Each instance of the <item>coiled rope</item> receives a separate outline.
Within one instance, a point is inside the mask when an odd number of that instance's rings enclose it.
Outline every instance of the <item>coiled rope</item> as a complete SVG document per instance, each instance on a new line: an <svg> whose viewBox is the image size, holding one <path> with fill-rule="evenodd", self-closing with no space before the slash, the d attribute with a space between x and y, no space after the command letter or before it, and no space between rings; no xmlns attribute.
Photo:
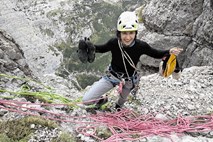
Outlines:
<svg viewBox="0 0 213 142"><path fill-rule="evenodd" d="M95 115L79 116L73 116L62 114L55 113L44 109L41 109L29 107L26 106L35 106L35 105L56 107L57 106L66 106L69 104L60 104L38 103L22 102L11 100L4 100L0 99L0 108L20 114L27 115L39 116L44 118L61 122L64 122L78 124L76 131L81 134L95 138L99 141L106 142L121 141L126 140L133 141L150 136L157 135L168 137L171 133L175 132L176 133L181 134L185 132L207 132L213 130L213 114L209 115L192 116L184 117L178 115L176 119L166 120L156 119L152 114L144 115L140 115L130 110L126 109L122 109L121 111L112 113L108 112L100 112ZM111 136L110 136L104 140L97 135L97 129L99 126L103 126L107 128L111 132ZM40 116L39 113L46 114ZM23 109L27 110L29 111L23 111ZM24 107L23 104L27 104Z"/></svg>

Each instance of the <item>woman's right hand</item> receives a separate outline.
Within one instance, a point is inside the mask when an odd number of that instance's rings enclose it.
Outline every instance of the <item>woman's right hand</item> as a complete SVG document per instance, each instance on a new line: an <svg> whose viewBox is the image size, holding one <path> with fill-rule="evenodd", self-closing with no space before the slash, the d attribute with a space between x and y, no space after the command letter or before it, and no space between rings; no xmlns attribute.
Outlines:
<svg viewBox="0 0 213 142"><path fill-rule="evenodd" d="M183 48L173 47L175 48L171 48L169 52L171 54L173 54L177 56L183 51Z"/></svg>

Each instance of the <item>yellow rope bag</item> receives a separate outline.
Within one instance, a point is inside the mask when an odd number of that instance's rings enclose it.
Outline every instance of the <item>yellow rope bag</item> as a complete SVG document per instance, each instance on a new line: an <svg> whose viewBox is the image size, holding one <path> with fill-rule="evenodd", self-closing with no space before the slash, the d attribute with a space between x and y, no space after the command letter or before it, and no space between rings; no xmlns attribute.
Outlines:
<svg viewBox="0 0 213 142"><path fill-rule="evenodd" d="M160 66L160 70L161 70L160 74L164 77L168 77L175 71L177 62L176 55L172 54L171 55L167 55L163 60L163 62Z"/></svg>

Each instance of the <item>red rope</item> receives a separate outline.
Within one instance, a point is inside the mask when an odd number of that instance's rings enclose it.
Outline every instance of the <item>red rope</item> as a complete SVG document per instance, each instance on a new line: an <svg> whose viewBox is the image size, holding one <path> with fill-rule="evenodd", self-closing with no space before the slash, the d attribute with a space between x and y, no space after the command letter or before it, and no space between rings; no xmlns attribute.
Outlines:
<svg viewBox="0 0 213 142"><path fill-rule="evenodd" d="M130 110L124 109L118 112L112 113L106 113L100 112L95 115L79 116L73 116L62 114L55 113L47 110L28 107L19 104L36 105L45 105L55 107L53 106L62 105L67 106L67 104L44 104L25 102L14 101L4 100L0 100L0 108L3 109L25 115L39 116L48 119L63 122L67 122L71 123L80 124L81 126L77 127L76 131L86 136L90 136L101 141L105 142L109 142L127 140L132 141L154 135L166 136L167 137L173 132L180 134L186 132L204 132L213 130L213 114L211 115L190 116L186 117L179 116L175 119L169 120L163 120L157 119L151 115L139 115ZM96 134L97 128L101 125L107 127L112 134L110 137L105 140L99 138ZM45 115L40 116L38 112L45 114ZM29 110L25 112L21 109ZM82 126L84 124L86 126Z"/></svg>

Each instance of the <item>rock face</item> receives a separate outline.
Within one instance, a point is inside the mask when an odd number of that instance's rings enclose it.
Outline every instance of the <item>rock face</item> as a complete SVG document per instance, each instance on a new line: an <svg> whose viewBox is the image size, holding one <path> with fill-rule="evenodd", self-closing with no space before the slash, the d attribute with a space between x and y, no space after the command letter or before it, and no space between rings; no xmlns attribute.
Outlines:
<svg viewBox="0 0 213 142"><path fill-rule="evenodd" d="M27 63L26 62L23 52L20 48L18 44L16 44L15 40L4 32L2 31L0 31L0 72L3 73L10 73L13 75L15 74L20 76L24 75L26 76L30 76L32 77L31 71L29 68Z"/></svg>
<svg viewBox="0 0 213 142"><path fill-rule="evenodd" d="M53 47L51 51L51 49L48 41L44 39L43 35L42 37L39 28L32 25L36 24L36 21L33 22L29 20L29 16L25 14L22 10L26 10L28 8L24 1L20 1L14 0L16 1L0 1L0 29L4 30L8 34L12 37L16 43L20 48L23 52L28 64L34 75L38 77L42 74L47 73L54 73L55 71L58 67L60 63L62 58L62 54L59 52ZM19 4L24 7L21 11L16 4ZM42 13L39 9L37 14Z"/></svg>
<svg viewBox="0 0 213 142"><path fill-rule="evenodd" d="M115 21L116 17L120 12L122 8L118 8L109 2L90 0L75 0L77 1L64 0L60 1L56 0L12 0L6 1L2 0L0 3L0 29L4 30L8 34L13 38L23 51L30 68L35 75L39 77L45 74L54 73L55 71L60 65L64 61L64 57L62 57L62 52L59 52L58 49L65 50L64 48L75 50L71 47L75 47L79 39L84 37L88 37L96 31L101 31L104 22L107 28L112 25L111 20ZM103 13L108 13L113 16L108 17L109 19L105 19L100 15ZM70 57L71 52L66 54L66 56ZM107 24L108 20L110 22Z"/></svg>
<svg viewBox="0 0 213 142"><path fill-rule="evenodd" d="M171 75L169 78L164 78L156 74L151 75L142 77L140 87L141 85L140 94L143 96L138 96L142 102L144 108L153 109L159 112L163 109L166 113L166 110L170 110L173 114L170 115L177 116L178 114L189 115L193 115L206 114L213 111L213 101L211 98L213 95L212 88L213 90L213 71L211 66L205 66L199 67L195 66L186 69L182 72L179 80L173 79Z"/></svg>
<svg viewBox="0 0 213 142"><path fill-rule="evenodd" d="M63 42L68 42L64 40L70 40L68 43L77 41L81 36L90 36L95 30L100 29L87 22L94 22L91 16L95 14L92 12L98 9L91 9L91 5L99 3L92 1L86 1L89 5L84 7L85 1L80 0L76 3L70 1L66 1L32 0L28 1L20 0L14 0L12 1L0 1L0 28L10 35L23 52L29 66L33 73L37 76L48 73L54 73L63 61L62 53L55 48L55 44ZM213 37L212 35L213 31L212 1L208 0L189 0L185 1L177 0L173 1L159 0L154 0L150 1L146 1L146 5L141 14L144 22L138 36L154 47L159 48L168 49L172 47L182 47L185 51L178 57L183 68L194 66L212 65L213 61L212 57ZM154 60L147 57L141 57L141 66L148 65L156 70L158 66L159 60ZM108 23L96 18L98 24L103 23L109 24ZM75 26L77 25L81 26L81 29ZM113 1L119 4L120 1Z"/></svg>
<svg viewBox="0 0 213 142"><path fill-rule="evenodd" d="M139 33L140 38L141 38L149 43L154 47L158 48L167 49L174 47L181 47L185 50L179 57L180 62L183 68L188 67L194 66L213 65L213 43L212 45L213 39L213 15L213 11L210 5L210 0L188 0L184 1L178 0L173 1L161 0L152 0L147 3L141 14L143 18L144 24L140 35ZM145 66L148 60L150 64L150 59L146 57L142 57L141 61ZM152 60L151 62L156 68L158 62Z"/></svg>

